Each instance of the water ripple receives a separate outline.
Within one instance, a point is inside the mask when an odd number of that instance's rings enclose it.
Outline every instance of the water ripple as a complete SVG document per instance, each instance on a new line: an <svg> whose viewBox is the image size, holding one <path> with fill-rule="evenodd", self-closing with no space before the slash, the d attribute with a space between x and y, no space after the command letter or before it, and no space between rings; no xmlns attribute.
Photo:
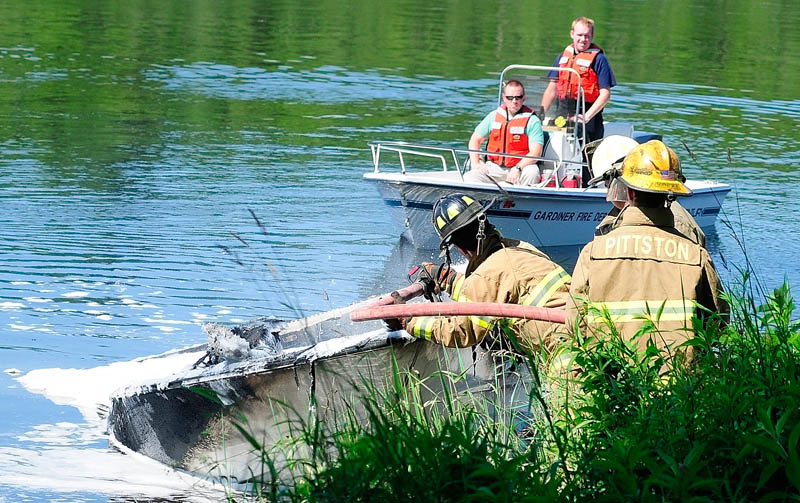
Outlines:
<svg viewBox="0 0 800 503"><path fill-rule="evenodd" d="M434 76L412 78L385 74L378 71L357 72L334 66L323 66L313 70L292 71L285 67L277 72L259 68L242 68L218 63L198 62L187 66L157 66L145 71L146 78L163 83L166 89L174 91L187 91L218 98L328 104L361 102L365 100L414 101L420 106L438 109L442 107L465 107L478 106L486 101L486 96L475 92L496 84L491 80L448 80Z"/></svg>

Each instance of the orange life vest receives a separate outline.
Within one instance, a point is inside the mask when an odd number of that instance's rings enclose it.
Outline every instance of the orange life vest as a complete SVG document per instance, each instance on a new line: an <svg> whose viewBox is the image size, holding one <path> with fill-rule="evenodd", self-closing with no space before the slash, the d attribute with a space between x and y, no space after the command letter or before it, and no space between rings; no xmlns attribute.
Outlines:
<svg viewBox="0 0 800 503"><path fill-rule="evenodd" d="M591 66L597 55L604 51L596 45L592 43L587 50L576 54L572 44L566 47L559 62L559 67L564 68L571 68L577 71L580 76L580 85L583 89L584 93L584 98L587 103L593 103L599 96L599 85L597 75ZM559 76L557 84L557 90L559 99L577 99L578 95L578 80L572 72L559 72Z"/></svg>
<svg viewBox="0 0 800 503"><path fill-rule="evenodd" d="M504 104L497 109L490 133L486 151L520 155L527 155L529 151L529 139L525 132L529 121L534 111L527 106L523 106L519 112L510 120L506 119L508 113ZM521 159L517 158L488 155L488 160L505 167L512 167L519 163Z"/></svg>

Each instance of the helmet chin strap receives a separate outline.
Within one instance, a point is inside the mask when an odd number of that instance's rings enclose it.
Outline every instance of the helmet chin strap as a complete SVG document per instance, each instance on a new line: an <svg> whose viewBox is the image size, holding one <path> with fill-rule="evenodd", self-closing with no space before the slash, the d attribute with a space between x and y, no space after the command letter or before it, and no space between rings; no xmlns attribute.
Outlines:
<svg viewBox="0 0 800 503"><path fill-rule="evenodd" d="M445 254L445 266L448 270L449 269L451 268L451 264L450 245L446 246L444 250Z"/></svg>
<svg viewBox="0 0 800 503"><path fill-rule="evenodd" d="M476 255L481 255L482 241L486 238L485 231L486 214L481 214L478 218L478 224L479 222L478 231L476 236L477 242L477 246Z"/></svg>
<svg viewBox="0 0 800 503"><path fill-rule="evenodd" d="M671 191L672 190L668 191L667 197L665 203L665 207L668 208L670 207L672 202L676 200L677 196Z"/></svg>

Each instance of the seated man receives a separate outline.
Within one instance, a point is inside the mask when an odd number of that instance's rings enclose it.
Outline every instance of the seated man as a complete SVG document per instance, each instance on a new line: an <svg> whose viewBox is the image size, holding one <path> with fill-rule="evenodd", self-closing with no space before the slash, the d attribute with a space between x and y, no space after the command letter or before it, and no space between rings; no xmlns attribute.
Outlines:
<svg viewBox="0 0 800 503"><path fill-rule="evenodd" d="M487 151L492 152L540 157L543 149L544 139L540 120L529 107L524 106L525 94L523 84L517 80L511 80L505 84L503 91L503 105L488 114L476 128L469 141L469 150L480 150L484 140L488 137ZM483 162L477 152L471 152L470 156L471 170L464 175L464 181L490 183L494 181L504 181L514 184L528 185L540 182L540 172L535 160L491 155Z"/></svg>

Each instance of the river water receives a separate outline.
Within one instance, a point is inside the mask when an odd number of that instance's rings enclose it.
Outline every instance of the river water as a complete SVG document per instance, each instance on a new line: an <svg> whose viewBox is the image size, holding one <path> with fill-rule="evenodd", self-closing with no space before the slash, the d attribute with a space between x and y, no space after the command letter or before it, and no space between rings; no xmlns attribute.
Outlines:
<svg viewBox="0 0 800 503"><path fill-rule="evenodd" d="M723 280L733 282L744 267L754 270L757 286L767 291L788 280L798 293L796 201L800 200L800 108L798 11L792 2L583 2L556 12L540 1L492 5L486 2L395 0L380 2L143 1L115 2L12 0L0 6L0 368L0 501L123 501L219 499L172 471L109 451L95 399L115 383L133 379L122 362L206 340L200 325L209 321L232 324L265 314L296 318L399 287L409 265L431 255L404 248L375 189L360 178L372 165L366 143L377 138L464 146L474 126L494 104L498 72L508 63L549 64L567 42L570 20L584 12L597 20L597 43L605 48L619 81L605 115L663 135L682 157L687 177L716 179L734 186L708 244Z"/></svg>

